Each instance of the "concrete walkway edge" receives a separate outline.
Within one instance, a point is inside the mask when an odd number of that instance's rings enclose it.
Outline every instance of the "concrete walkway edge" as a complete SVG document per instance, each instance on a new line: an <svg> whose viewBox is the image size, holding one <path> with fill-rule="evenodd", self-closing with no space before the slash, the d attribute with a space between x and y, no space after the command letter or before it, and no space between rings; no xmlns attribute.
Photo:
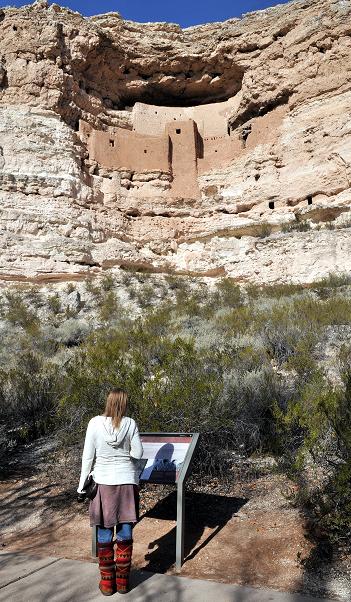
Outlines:
<svg viewBox="0 0 351 602"><path fill-rule="evenodd" d="M103 598L98 589L98 566L94 563L50 557L42 558L21 553L9 552L0 552L0 602L101 602ZM123 600L137 602L337 602L330 599L321 599L294 593L287 593L273 590L253 588L174 576L155 574L144 571L133 571L132 576L132 589L130 593L123 596ZM116 601L121 597L117 594L109 598Z"/></svg>

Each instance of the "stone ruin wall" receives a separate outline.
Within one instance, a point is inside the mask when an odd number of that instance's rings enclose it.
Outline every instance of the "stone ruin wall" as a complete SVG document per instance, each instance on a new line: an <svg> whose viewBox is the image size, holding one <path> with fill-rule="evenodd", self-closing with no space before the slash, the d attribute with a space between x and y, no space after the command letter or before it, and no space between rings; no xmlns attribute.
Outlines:
<svg viewBox="0 0 351 602"><path fill-rule="evenodd" d="M239 157L261 145L274 142L278 136L279 129L288 110L287 106L278 107L264 116L256 118L245 128L234 133L228 123L228 117L236 103L234 98L225 102L193 107L164 107L137 103L132 111L132 130L125 128L109 128L105 131L95 129L85 122L80 120L79 131L83 142L87 148L89 164L96 163L101 167L112 171L127 170L138 173L154 172L157 180L159 173L168 174L171 183L167 192L170 197L201 198L198 177L214 169L223 168Z"/></svg>

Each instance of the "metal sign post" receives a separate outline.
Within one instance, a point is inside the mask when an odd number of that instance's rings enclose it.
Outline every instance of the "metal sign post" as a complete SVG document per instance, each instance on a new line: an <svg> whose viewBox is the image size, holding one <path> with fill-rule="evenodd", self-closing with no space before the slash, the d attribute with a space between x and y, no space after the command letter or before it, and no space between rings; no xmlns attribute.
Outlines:
<svg viewBox="0 0 351 602"><path fill-rule="evenodd" d="M185 485L190 474L195 451L199 441L199 433L140 433L144 449L143 458L139 461L140 481L155 484L177 484L177 516L176 539L176 571L180 572L184 559L185 510ZM92 527L92 556L97 557L97 527Z"/></svg>
<svg viewBox="0 0 351 602"><path fill-rule="evenodd" d="M177 482L177 517L176 540L176 571L180 573L184 558L184 545L185 523L185 483L190 474L194 455L198 443L199 433L193 433L191 442L179 475Z"/></svg>

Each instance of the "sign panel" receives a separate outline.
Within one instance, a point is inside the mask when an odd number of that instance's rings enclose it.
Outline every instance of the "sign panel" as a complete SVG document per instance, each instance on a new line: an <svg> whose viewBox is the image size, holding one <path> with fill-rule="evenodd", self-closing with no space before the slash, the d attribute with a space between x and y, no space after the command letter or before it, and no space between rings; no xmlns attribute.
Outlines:
<svg viewBox="0 0 351 602"><path fill-rule="evenodd" d="M192 440L191 436L174 435L142 434L141 438L144 450L143 457L139 464L140 474L140 480L160 484L174 483L178 481L179 474L184 462Z"/></svg>

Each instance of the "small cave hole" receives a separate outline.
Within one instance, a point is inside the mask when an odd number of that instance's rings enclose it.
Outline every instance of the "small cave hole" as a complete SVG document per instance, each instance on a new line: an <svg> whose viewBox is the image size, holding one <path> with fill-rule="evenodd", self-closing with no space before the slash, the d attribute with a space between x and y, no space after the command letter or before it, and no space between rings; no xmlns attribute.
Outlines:
<svg viewBox="0 0 351 602"><path fill-rule="evenodd" d="M139 210L134 208L126 211L126 215L130 216L131 217L139 217L141 215Z"/></svg>
<svg viewBox="0 0 351 602"><path fill-rule="evenodd" d="M269 201L269 204L268 202L269 209L274 209L275 205L274 201Z"/></svg>
<svg viewBox="0 0 351 602"><path fill-rule="evenodd" d="M144 153L146 154L147 153L147 149L144 149Z"/></svg>
<svg viewBox="0 0 351 602"><path fill-rule="evenodd" d="M217 150L213 151L216 153L217 153Z"/></svg>
<svg viewBox="0 0 351 602"><path fill-rule="evenodd" d="M231 129L228 125L227 130L228 136L232 135L231 134Z"/></svg>
<svg viewBox="0 0 351 602"><path fill-rule="evenodd" d="M252 125L250 124L245 126L244 126L241 131L241 138L245 146L247 139L249 136L252 130Z"/></svg>
<svg viewBox="0 0 351 602"><path fill-rule="evenodd" d="M17 31L17 29L18 29L16 25L13 25L12 29L14 30L12 31Z"/></svg>
<svg viewBox="0 0 351 602"><path fill-rule="evenodd" d="M181 133L181 129L179 128L176 129L176 134L180 134Z"/></svg>
<svg viewBox="0 0 351 602"><path fill-rule="evenodd" d="M256 182L257 181L260 179L260 176L261 178L260 174L256 173L254 177Z"/></svg>
<svg viewBox="0 0 351 602"><path fill-rule="evenodd" d="M78 119L76 120L75 121L73 125L74 131L79 132L79 122L80 120Z"/></svg>
<svg viewBox="0 0 351 602"><path fill-rule="evenodd" d="M109 139L109 145L112 149L113 148L115 147L115 141L113 139Z"/></svg>
<svg viewBox="0 0 351 602"><path fill-rule="evenodd" d="M156 110L155 112L156 116L158 112Z"/></svg>
<svg viewBox="0 0 351 602"><path fill-rule="evenodd" d="M311 195L310 195L308 196L307 197L307 203L308 205L312 205L313 199Z"/></svg>

